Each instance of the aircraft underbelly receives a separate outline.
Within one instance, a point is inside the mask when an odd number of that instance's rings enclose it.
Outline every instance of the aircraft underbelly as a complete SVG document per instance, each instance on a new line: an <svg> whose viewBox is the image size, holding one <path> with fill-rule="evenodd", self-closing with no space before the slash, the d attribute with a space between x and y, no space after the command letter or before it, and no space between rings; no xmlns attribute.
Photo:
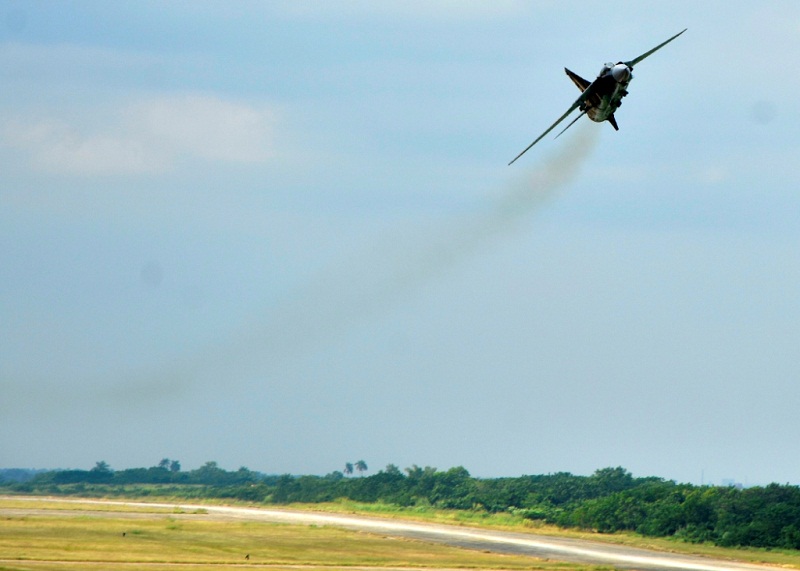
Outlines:
<svg viewBox="0 0 800 571"><path fill-rule="evenodd" d="M602 122L608 120L613 114L619 106L622 98L627 92L627 87L629 82L622 84L607 82L601 86L600 92L586 100L586 113L589 118L596 122Z"/></svg>
<svg viewBox="0 0 800 571"><path fill-rule="evenodd" d="M610 114L599 108L589 108L586 113L589 118L593 121L598 122L602 122L606 120Z"/></svg>
<svg viewBox="0 0 800 571"><path fill-rule="evenodd" d="M592 105L587 108L587 116L592 120L596 122L602 122L607 120L610 115L617 109L611 103L610 98L607 96L601 98Z"/></svg>

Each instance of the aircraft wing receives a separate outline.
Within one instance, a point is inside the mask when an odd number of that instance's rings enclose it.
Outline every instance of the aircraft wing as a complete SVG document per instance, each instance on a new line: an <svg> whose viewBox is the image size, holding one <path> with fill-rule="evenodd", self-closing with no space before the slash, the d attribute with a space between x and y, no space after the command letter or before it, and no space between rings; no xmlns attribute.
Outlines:
<svg viewBox="0 0 800 571"><path fill-rule="evenodd" d="M519 154L508 164L511 165L533 146L549 133L586 100L592 94L592 86L595 84L591 84L560 118L556 120L553 124Z"/></svg>
<svg viewBox="0 0 800 571"><path fill-rule="evenodd" d="M687 28L647 52L628 62L624 62L626 66L632 69L634 66L664 46L672 41L685 32L689 28Z"/></svg>

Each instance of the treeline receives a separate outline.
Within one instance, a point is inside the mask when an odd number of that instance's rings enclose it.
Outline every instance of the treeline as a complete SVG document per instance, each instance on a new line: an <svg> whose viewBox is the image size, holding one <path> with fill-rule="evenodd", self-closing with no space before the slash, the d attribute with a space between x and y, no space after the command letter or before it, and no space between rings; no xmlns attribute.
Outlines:
<svg viewBox="0 0 800 571"><path fill-rule="evenodd" d="M476 510L492 513L507 512L524 518L562 526L603 532L632 531L647 536L676 538L691 542L710 542L723 546L749 546L771 548L800 549L800 487L772 484L766 487L736 488L681 484L654 477L635 478L623 468L604 468L589 476L578 476L567 473L489 479L473 478L463 466L441 471L434 468L413 466L402 470L392 464L372 476L347 477L339 471L323 476L265 475L242 468L236 471L225 471L212 461L195 470L185 472L162 462L158 467L114 471L100 461L92 470L66 470L41 473L22 483L0 483L6 490L27 493L116 494L167 495L185 498L227 498L271 504L328 502L340 499L405 506L430 506L443 509Z"/></svg>
<svg viewBox="0 0 800 571"><path fill-rule="evenodd" d="M23 482L31 480L38 474L46 472L48 470L38 469L18 469L13 468L9 469L0 469L0 483Z"/></svg>
<svg viewBox="0 0 800 571"><path fill-rule="evenodd" d="M122 470L114 470L104 461L98 462L91 470L64 470L38 471L18 484L10 485L8 481L4 482L0 479L0 485L5 485L18 491L29 492L72 493L76 485L85 491L87 483L114 487L132 485L148 485L205 486L211 488L207 493L213 496L213 489L223 489L228 487L263 482L266 476L243 467L236 471L227 471L219 467L216 462L210 461L197 469L189 471L181 471L180 461L164 459L156 466L148 468L134 468Z"/></svg>

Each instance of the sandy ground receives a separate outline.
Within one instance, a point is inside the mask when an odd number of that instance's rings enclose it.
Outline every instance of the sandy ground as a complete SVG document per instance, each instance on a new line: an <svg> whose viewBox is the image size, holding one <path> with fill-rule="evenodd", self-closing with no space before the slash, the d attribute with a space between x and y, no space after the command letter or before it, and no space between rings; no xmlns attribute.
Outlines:
<svg viewBox="0 0 800 571"><path fill-rule="evenodd" d="M775 567L724 561L685 555L660 552L584 540L454 526L384 519L376 517L244 507L219 506L179 503L129 502L105 500L71 499L58 497L57 502L101 506L105 509L115 506L171 510L163 513L173 518L256 521L312 525L323 525L457 546L476 550L518 554L559 561L599 565L612 565L621 569L656 571L689 570L698 571L774 571ZM153 513L106 511L91 511L93 516L123 517L133 519L153 517ZM18 515L53 514L53 510L32 507L28 509L0 509L0 515ZM86 508L78 510L56 510L61 515L72 514L87 515ZM54 499L38 498L43 502Z"/></svg>

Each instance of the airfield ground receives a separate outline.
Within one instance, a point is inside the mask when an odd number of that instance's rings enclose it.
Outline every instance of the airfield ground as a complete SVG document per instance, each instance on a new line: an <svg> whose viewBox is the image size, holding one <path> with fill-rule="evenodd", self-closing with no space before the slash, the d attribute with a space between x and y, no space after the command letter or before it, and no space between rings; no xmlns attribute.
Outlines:
<svg viewBox="0 0 800 571"><path fill-rule="evenodd" d="M744 563L656 552L571 538L561 538L360 516L211 505L195 505L53 498L0 497L0 570L143 569L147 571L182 568L195 570L248 568L379 571L424 570L557 570L644 569L655 570L690 569L695 571L754 570L776 568ZM778 560L783 568L800 568L791 561Z"/></svg>

